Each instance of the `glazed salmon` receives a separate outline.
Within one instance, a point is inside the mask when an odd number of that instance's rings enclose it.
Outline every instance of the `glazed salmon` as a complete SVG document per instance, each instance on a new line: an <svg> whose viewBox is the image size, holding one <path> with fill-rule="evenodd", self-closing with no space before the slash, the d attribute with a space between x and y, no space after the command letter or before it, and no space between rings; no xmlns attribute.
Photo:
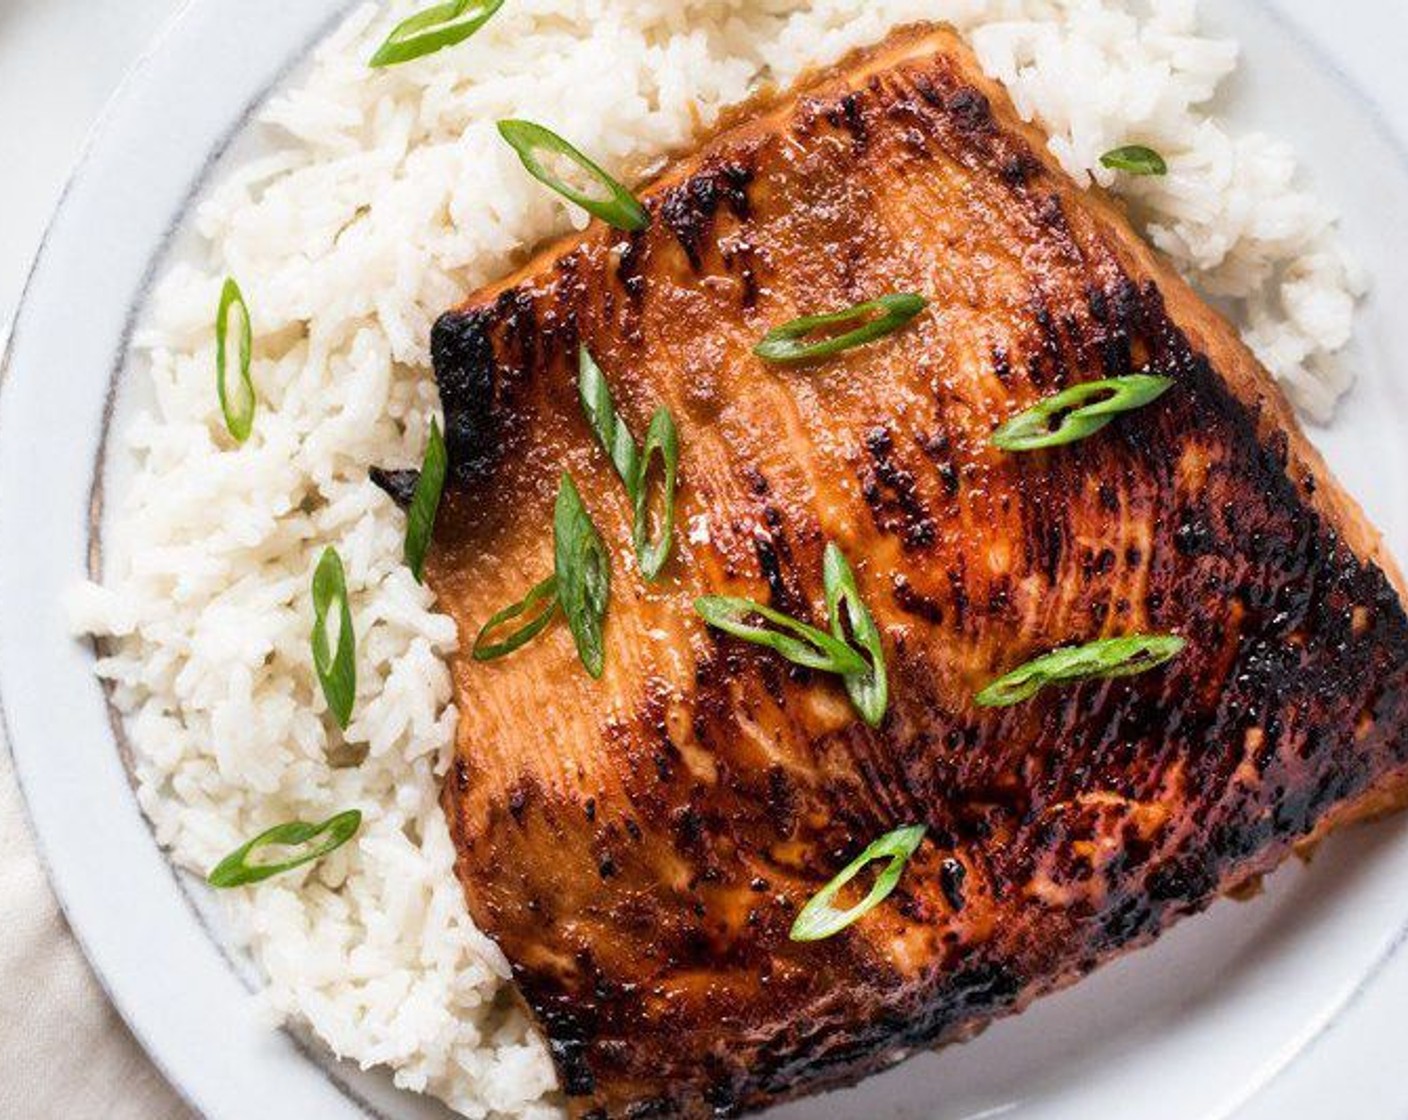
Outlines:
<svg viewBox="0 0 1408 1120"><path fill-rule="evenodd" d="M1398 579L1375 534L1302 436L1275 385L1238 338L1136 235L1114 203L1066 178L955 33L911 27L791 92L753 106L640 192L652 224L634 235L594 224L443 317L432 337L451 462L428 577L464 639L455 670L458 746L444 794L469 911L506 953L523 1000L547 1039L574 1117L726 1117L855 1080L920 1048L963 1039L1249 883L1334 825L1396 803L1408 777L1408 629ZM839 680L705 627L692 605L701 594L743 595L824 628L822 556L829 541L843 548L882 636L892 700L878 729L860 720ZM604 676L591 678L561 620L512 656L481 664L468 655L482 624L553 571L553 504L563 470L570 471L613 558ZM623 417L638 436L659 406L671 409L681 437L677 549L659 582L646 583L635 566L629 498L583 416L575 378L582 345L599 361ZM1027 455L995 449L993 429L1061 388L1139 371L1173 379L1165 396L1079 443ZM1182 636L1180 657L1143 675L1090 681L994 710L973 701L988 682L1051 648L1141 632ZM810 367L768 365L752 349L770 327L893 292L924 293L929 307L902 331ZM890 899L836 936L806 944L788 937L800 908L878 835L921 823L928 832Z"/></svg>

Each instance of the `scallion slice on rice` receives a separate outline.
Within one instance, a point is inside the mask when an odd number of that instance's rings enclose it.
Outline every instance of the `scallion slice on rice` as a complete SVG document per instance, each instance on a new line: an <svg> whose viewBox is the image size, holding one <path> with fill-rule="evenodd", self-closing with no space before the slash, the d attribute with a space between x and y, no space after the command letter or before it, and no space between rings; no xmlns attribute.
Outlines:
<svg viewBox="0 0 1408 1120"><path fill-rule="evenodd" d="M250 313L238 283L231 277L225 280L218 307L215 330L216 339L217 393L228 431L237 443L244 443L252 432L256 406L256 396L251 376L252 326ZM237 318L237 346L238 384L232 388L229 383L229 332L232 313Z"/></svg>
<svg viewBox="0 0 1408 1120"><path fill-rule="evenodd" d="M312 586L315 620L311 641L315 669L327 702L339 725L345 730L350 723L356 692L355 637L342 560L334 548L330 547L325 550L315 571ZM335 603L338 608L338 631L335 652L329 637L329 614Z"/></svg>
<svg viewBox="0 0 1408 1120"><path fill-rule="evenodd" d="M431 7L406 19L396 27L369 61L370 66L380 68L404 63L461 43L473 35L491 19L503 5L506 0L453 0Z"/></svg>
<svg viewBox="0 0 1408 1120"><path fill-rule="evenodd" d="M517 153L530 175L596 217L619 229L632 232L645 229L650 221L648 213L630 191L565 139L545 127L526 120L505 120L498 123L498 130L504 139ZM584 176L588 190L580 189L568 182L548 166L547 159L557 164L573 165Z"/></svg>
<svg viewBox="0 0 1408 1120"><path fill-rule="evenodd" d="M1154 149L1141 145L1126 145L1107 152L1101 157L1101 164L1109 169L1116 170L1139 176L1165 176L1168 172L1168 166L1163 156Z"/></svg>
<svg viewBox="0 0 1408 1120"><path fill-rule="evenodd" d="M441 499L448 466L447 450L438 422L432 420L429 438L422 467L408 511L404 553L405 562L418 582L423 582L424 565Z"/></svg>
<svg viewBox="0 0 1408 1120"><path fill-rule="evenodd" d="M362 818L361 810L347 810L317 824L295 821L276 826L250 840L221 861L208 875L207 880L216 889L227 889L254 884L320 859L350 841L360 829ZM305 849L288 855L282 860L265 863L252 861L252 857L270 848Z"/></svg>

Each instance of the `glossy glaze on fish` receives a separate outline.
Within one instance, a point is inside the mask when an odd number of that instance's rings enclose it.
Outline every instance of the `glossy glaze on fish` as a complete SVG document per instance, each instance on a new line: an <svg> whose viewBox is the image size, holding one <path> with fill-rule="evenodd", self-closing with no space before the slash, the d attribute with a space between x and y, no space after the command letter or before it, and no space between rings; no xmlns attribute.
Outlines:
<svg viewBox="0 0 1408 1120"><path fill-rule="evenodd" d="M1408 621L1375 535L1300 434L1279 393L1230 328L1157 260L1107 199L1074 186L954 34L933 27L908 29L792 94L755 107L642 193L654 223L639 235L593 226L442 318L433 340L453 465L430 562L430 579L469 647L483 622L552 571L552 504L561 470L570 469L615 560L604 679L588 677L562 624L504 661L453 665L461 723L445 799L471 915L504 948L524 999L548 1039L575 1116L724 1117L858 1078L923 1047L961 1039L1246 884L1335 823L1390 804L1408 773ZM843 547L884 636L893 700L878 732L860 722L837 681L705 629L690 605L698 594L743 594L821 624L823 546ZM679 547L661 583L647 586L633 566L628 498L583 418L574 380L580 344L595 353L637 437L657 405L670 407L682 433ZM998 711L975 708L972 696L993 678L1054 646L1137 632L1175 632L1189 641L1181 659L1145 676L1083 684ZM1166 397L1081 443L1039 454L1005 455L987 442L997 425L1062 386L1144 369L1175 379ZM932 305L906 331L813 368L768 367L750 349L772 325L895 291L924 292ZM787 939L798 908L877 835L914 822L930 830L894 897L841 935L809 945Z"/></svg>

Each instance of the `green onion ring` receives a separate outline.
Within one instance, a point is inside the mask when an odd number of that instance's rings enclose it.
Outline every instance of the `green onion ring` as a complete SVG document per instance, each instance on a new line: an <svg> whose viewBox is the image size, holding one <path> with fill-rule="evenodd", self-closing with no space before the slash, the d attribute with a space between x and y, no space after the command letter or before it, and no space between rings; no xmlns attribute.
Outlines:
<svg viewBox="0 0 1408 1120"><path fill-rule="evenodd" d="M625 487L633 507L633 541L639 566L645 579L652 582L659 578L672 550L678 474L679 437L672 415L663 407L657 410L650 423L644 448L638 447L626 423L618 414L605 374L584 345L579 352L579 397L588 423L601 446L606 451ZM650 467L657 456L663 465L662 535L658 541L651 542L649 525Z"/></svg>
<svg viewBox="0 0 1408 1120"><path fill-rule="evenodd" d="M816 670L840 675L868 673L871 667L845 641L757 602L744 598L715 596L696 599L695 607L698 614L712 627L737 638L772 649L794 664ZM747 620L753 614L760 617L779 629L750 624Z"/></svg>
<svg viewBox="0 0 1408 1120"><path fill-rule="evenodd" d="M1086 680L1138 675L1158 667L1178 656L1187 646L1185 639L1174 635L1136 635L1098 641L1081 646L1059 649L1035 659L992 682L977 695L975 702L980 707L1007 707L1029 699L1048 686L1075 683Z"/></svg>
<svg viewBox="0 0 1408 1120"><path fill-rule="evenodd" d="M226 857L208 874L207 881L216 889L227 889L254 884L320 859L348 842L359 831L363 818L360 810L347 810L317 825L298 821L278 825L255 837ZM327 837L311 851L276 863L250 864L250 856L267 847L296 847L311 843L322 835Z"/></svg>
<svg viewBox="0 0 1408 1120"><path fill-rule="evenodd" d="M1141 145L1127 145L1107 152L1101 156L1100 163L1106 168L1120 171L1139 176L1165 176L1168 172L1168 166L1163 156L1154 149Z"/></svg>
<svg viewBox="0 0 1408 1120"><path fill-rule="evenodd" d="M610 595L610 557L570 475L563 473L554 515L555 569L558 598L577 647L580 659L592 677L598 679L603 675L605 660L604 626Z"/></svg>
<svg viewBox="0 0 1408 1120"><path fill-rule="evenodd" d="M602 370L584 345L579 351L579 397L589 424L595 436L610 458L633 502L636 497L640 472L640 451L629 429L616 410L609 386Z"/></svg>
<svg viewBox="0 0 1408 1120"><path fill-rule="evenodd" d="M369 61L369 66L380 68L404 63L458 44L470 38L498 12L506 0L452 0L431 7L406 19L396 27Z"/></svg>
<svg viewBox="0 0 1408 1120"><path fill-rule="evenodd" d="M243 444L252 433L257 401L251 374L252 340L252 326L250 312L237 282L232 277L225 279L219 302L216 321L217 394L228 431L237 443ZM229 319L232 310L239 316L238 344L239 386L233 394L229 387L228 351Z"/></svg>
<svg viewBox="0 0 1408 1120"><path fill-rule="evenodd" d="M472 651L473 660L483 662L493 661L512 654L532 640L550 624L559 607L556 576L551 576L531 589L523 599L493 616L480 630ZM493 632L507 623L527 614L541 603L546 604L541 611L520 628L498 643L488 641Z"/></svg>
<svg viewBox="0 0 1408 1120"><path fill-rule="evenodd" d="M927 307L928 301L922 295L896 292L834 313L802 317L771 330L755 348L754 354L767 361L780 364L798 364L814 362L877 340L902 328ZM859 323L855 329L811 343L804 342L808 336L829 328L844 326L851 323Z"/></svg>
<svg viewBox="0 0 1408 1120"><path fill-rule="evenodd" d="M345 730L349 725L356 695L355 637L342 560L334 548L329 547L323 553L313 578L312 591L315 619L311 641L315 669L328 705L339 725ZM335 601L339 608L339 630L335 654L331 651L328 632L328 614Z"/></svg>
<svg viewBox="0 0 1408 1120"><path fill-rule="evenodd" d="M847 928L882 903L896 888L909 861L926 835L926 826L916 825L896 829L875 841L838 875L809 900L798 914L790 933L790 939L799 942L811 942L829 938ZM838 910L832 904L838 893L869 864L879 860L889 861L864 899L849 910Z"/></svg>
<svg viewBox="0 0 1408 1120"><path fill-rule="evenodd" d="M1155 401L1175 384L1171 378L1151 375L1130 375L1111 379L1081 383L1051 397L1011 419L994 432L990 442L1000 449L1013 452L1027 452L1069 444L1085 439L1099 432L1121 414L1141 408Z"/></svg>
<svg viewBox="0 0 1408 1120"><path fill-rule="evenodd" d="M613 227L630 232L643 230L650 224L649 214L631 192L565 139L543 126L524 120L505 120L498 123L499 133L519 156L527 172L542 183ZM545 167L538 154L546 152L556 154L575 164L605 191L606 197L585 193L571 186Z"/></svg>
<svg viewBox="0 0 1408 1120"><path fill-rule="evenodd" d="M641 457L634 506L633 542L642 574L648 582L658 579L672 552L678 478L679 439L677 430L669 410L661 406L652 418ZM663 472L661 487L662 499L661 532L658 540L652 541L650 535L650 466L658 456L662 464Z"/></svg>
<svg viewBox="0 0 1408 1120"><path fill-rule="evenodd" d="M448 466L447 450L438 422L432 420L423 463L407 514L407 527L404 545L404 559L417 582L423 582L424 565L443 492Z"/></svg>
<svg viewBox="0 0 1408 1120"><path fill-rule="evenodd" d="M828 612L833 635L839 640L851 642L869 655L870 663L864 672L845 674L844 682L853 704L871 728L881 727L888 705L888 676L881 636L870 612L861 598L853 571L841 550L832 542L826 546L823 568Z"/></svg>

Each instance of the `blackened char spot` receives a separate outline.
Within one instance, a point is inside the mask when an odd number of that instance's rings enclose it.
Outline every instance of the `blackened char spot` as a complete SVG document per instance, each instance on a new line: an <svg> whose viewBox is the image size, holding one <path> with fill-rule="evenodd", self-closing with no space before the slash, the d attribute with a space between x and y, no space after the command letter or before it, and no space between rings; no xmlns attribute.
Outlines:
<svg viewBox="0 0 1408 1120"><path fill-rule="evenodd" d="M751 204L747 190L754 178L754 172L748 167L740 163L731 163L721 168L721 175L726 187L725 196L735 217L741 221L747 221L751 216Z"/></svg>
<svg viewBox="0 0 1408 1120"><path fill-rule="evenodd" d="M955 92L949 102L948 111L961 129L971 132L984 132L992 129L994 125L991 107L987 97L978 90L970 87L964 87Z"/></svg>
<svg viewBox="0 0 1408 1120"><path fill-rule="evenodd" d="M913 85L925 102L932 106L941 108L943 104L943 95L941 91L929 75L922 73L917 73L912 78Z"/></svg>
<svg viewBox="0 0 1408 1120"><path fill-rule="evenodd" d="M404 509L410 506L419 478L420 472L415 470L387 470L377 467L372 467L369 472L372 482L385 492L396 504Z"/></svg>
<svg viewBox="0 0 1408 1120"><path fill-rule="evenodd" d="M708 234L720 200L720 191L712 175L698 175L669 192L661 207L661 218L675 236L685 253L693 269L697 272L702 269L703 244Z"/></svg>
<svg viewBox="0 0 1408 1120"><path fill-rule="evenodd" d="M942 607L937 601L918 592L903 573L895 573L892 579L894 601L906 613L916 616L936 625L942 624L945 616Z"/></svg>
<svg viewBox="0 0 1408 1120"><path fill-rule="evenodd" d="M754 532L754 546L761 573L769 588L772 607L784 613L795 613L801 605L799 597L793 593L784 576L782 562L784 553L791 553L779 536L760 527Z"/></svg>
<svg viewBox="0 0 1408 1120"><path fill-rule="evenodd" d="M1010 354L1005 346L997 345L992 348L991 355L993 371L999 380L1005 383L1010 380L1013 371Z"/></svg>
<svg viewBox="0 0 1408 1120"><path fill-rule="evenodd" d="M774 822L778 835L782 837L790 836L796 831L799 808L799 796L797 788L786 770L780 766L773 766L768 770L766 802L769 819Z"/></svg>
<svg viewBox="0 0 1408 1120"><path fill-rule="evenodd" d="M639 305L645 293L645 281L642 268L646 242L645 231L635 231L620 245L616 261L617 278L634 304Z"/></svg>
<svg viewBox="0 0 1408 1120"><path fill-rule="evenodd" d="M834 127L845 130L851 135L853 150L858 154L864 150L867 142L867 130L861 107L861 96L858 92L852 91L843 97L827 111L826 115L829 123Z"/></svg>
<svg viewBox="0 0 1408 1120"><path fill-rule="evenodd" d="M1001 178L1006 185L1012 188L1023 188L1040 175L1043 170L1043 164L1030 152L1024 148L1010 155L1003 163L1000 172Z"/></svg>
<svg viewBox="0 0 1408 1120"><path fill-rule="evenodd" d="M431 332L431 354L445 417L445 439L449 462L449 478L460 484L490 474L498 460L500 433L494 406L495 357L490 331L495 316L487 310L467 312L452 311L441 316Z"/></svg>
<svg viewBox="0 0 1408 1120"><path fill-rule="evenodd" d="M1195 853L1175 860L1155 868L1146 879L1146 890L1149 898L1155 902L1182 905L1197 903L1208 896L1217 888L1217 872L1210 866L1205 856Z"/></svg>
<svg viewBox="0 0 1408 1120"><path fill-rule="evenodd" d="M958 912L962 910L965 904L964 888L967 872L962 862L953 857L946 857L941 865L940 872L940 885L946 900L953 911Z"/></svg>
<svg viewBox="0 0 1408 1120"><path fill-rule="evenodd" d="M1022 989L1022 979L1007 965L997 961L972 966L954 974L950 982L950 987L954 1006L966 1010L970 1008L989 1014L1014 1002Z"/></svg>
<svg viewBox="0 0 1408 1120"><path fill-rule="evenodd" d="M747 221L751 209L747 191L754 175L747 167L737 162L708 167L668 192L660 208L660 218L674 235L684 251L695 272L702 271L704 254L720 205L724 204L741 221Z"/></svg>
<svg viewBox="0 0 1408 1120"><path fill-rule="evenodd" d="M960 487L960 478L958 470L952 458L952 442L947 436L940 433L929 435L921 433L916 436L916 443L934 463L938 471L940 480L946 495L951 498L958 494Z"/></svg>
<svg viewBox="0 0 1408 1120"><path fill-rule="evenodd" d="M547 1039L563 1092L570 1097L590 1096L596 1091L596 1080L588 1058L588 1052L596 1035L598 1026L595 1015L590 1008L572 1004L567 998L551 993L541 993L548 998L532 1000ZM531 974L519 973L520 982L531 981Z"/></svg>
<svg viewBox="0 0 1408 1120"><path fill-rule="evenodd" d="M677 1113L676 1103L667 1097L657 1097L634 1102L627 1107L625 1114L626 1120L666 1120Z"/></svg>
<svg viewBox="0 0 1408 1120"><path fill-rule="evenodd" d="M1127 322L1121 320L1121 298L1118 289L1112 293L1097 285L1091 285L1087 292L1087 301L1092 320L1099 325L1098 340L1103 371L1108 378L1128 373L1133 365L1131 338Z"/></svg>
<svg viewBox="0 0 1408 1120"><path fill-rule="evenodd" d="M898 535L907 548L925 548L934 543L937 535L937 526L923 503L915 476L894 462L894 441L889 429L883 426L876 426L866 435L865 445L872 462L860 470L861 493L871 511L873 521L880 531Z"/></svg>
<svg viewBox="0 0 1408 1120"><path fill-rule="evenodd" d="M744 308L751 310L756 306L759 294L759 287L756 271L753 264L751 248L740 249L739 256L740 264L739 275L741 286L741 303Z"/></svg>

